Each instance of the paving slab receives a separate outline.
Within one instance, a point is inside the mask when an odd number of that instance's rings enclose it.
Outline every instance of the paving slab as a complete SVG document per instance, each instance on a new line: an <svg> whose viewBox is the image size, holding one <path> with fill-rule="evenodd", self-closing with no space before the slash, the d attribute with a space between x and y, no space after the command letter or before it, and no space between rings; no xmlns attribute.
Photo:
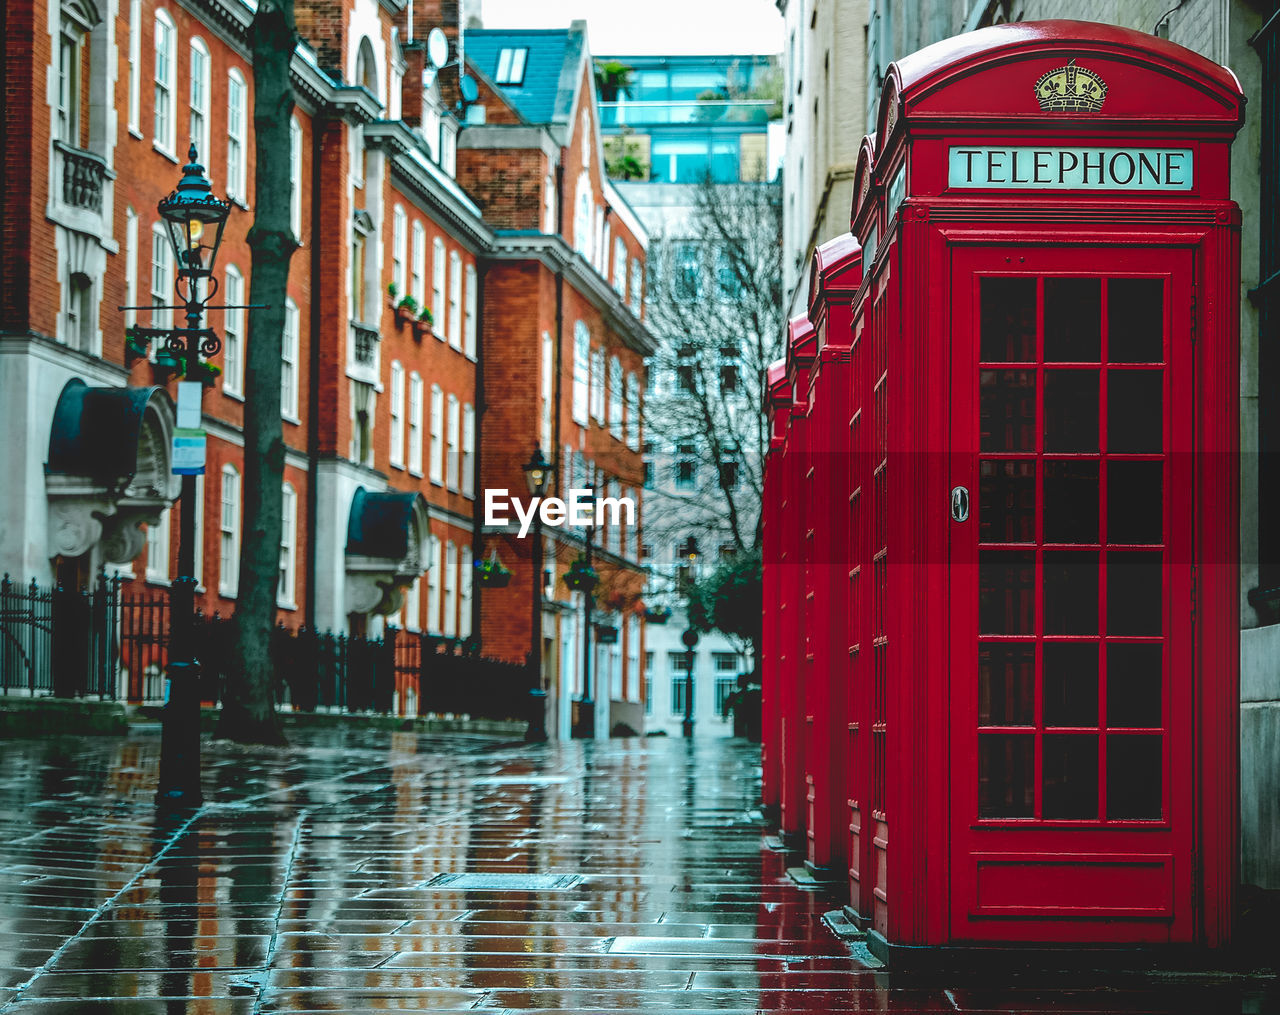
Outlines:
<svg viewBox="0 0 1280 1015"><path fill-rule="evenodd" d="M772 1012L1026 1013L1280 1015L1280 995L1272 982L1249 977L1184 983L1130 972L1053 980L1022 971L979 979L909 976L880 968L860 942L840 940L822 920L838 903L826 885L801 889L787 873L802 858L768 846L759 810L759 748L738 740L654 738L525 746L486 735L403 732L342 726L290 730L290 747L258 749L206 741L203 809L181 817L158 817L153 804L159 754L158 733L136 729L124 737L0 740L0 1014L236 1015L294 1012L454 1012L521 1013L646 1011L759 1015Z"/></svg>

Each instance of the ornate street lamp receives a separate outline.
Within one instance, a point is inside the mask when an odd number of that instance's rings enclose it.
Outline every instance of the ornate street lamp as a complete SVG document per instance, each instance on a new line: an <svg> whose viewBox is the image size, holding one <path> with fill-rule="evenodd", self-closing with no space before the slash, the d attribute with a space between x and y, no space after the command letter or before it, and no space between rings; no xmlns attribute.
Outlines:
<svg viewBox="0 0 1280 1015"><path fill-rule="evenodd" d="M164 341L163 350L184 367L186 377L197 384L180 386L178 404L179 426L200 427L202 390L200 356L211 357L221 349L221 342L213 330L201 326L202 317L218 287L212 272L231 204L214 196L193 143L178 187L157 205L173 250L177 267L174 291L182 304L161 309L184 311L187 326L172 328L134 328L140 336ZM196 473L204 471L202 463L183 470L177 576L170 589L170 636L166 674L170 685L164 710L157 804L167 808L193 808L200 805L200 671L195 642L195 553Z"/></svg>
<svg viewBox="0 0 1280 1015"><path fill-rule="evenodd" d="M531 562L531 645L529 655L530 679L530 721L526 734L527 741L543 741L547 740L546 721L546 693L543 687L542 668L542 622L544 575L541 511L534 514ZM545 460L540 447L536 446L530 460L522 466L530 495L540 499L551 486L555 466Z"/></svg>

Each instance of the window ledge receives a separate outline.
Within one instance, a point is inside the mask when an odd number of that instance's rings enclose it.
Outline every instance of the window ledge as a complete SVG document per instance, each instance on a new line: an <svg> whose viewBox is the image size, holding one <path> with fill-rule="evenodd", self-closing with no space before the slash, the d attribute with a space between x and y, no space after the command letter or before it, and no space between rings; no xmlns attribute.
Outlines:
<svg viewBox="0 0 1280 1015"><path fill-rule="evenodd" d="M244 402L245 398L244 394L238 390L229 389L224 385L221 392L226 396L238 402Z"/></svg>
<svg viewBox="0 0 1280 1015"><path fill-rule="evenodd" d="M157 141L153 141L153 150L157 152L176 165L180 164L180 160L174 153Z"/></svg>
<svg viewBox="0 0 1280 1015"><path fill-rule="evenodd" d="M160 576L159 574L152 573L148 573L145 578L145 584L160 587L170 587L171 583L169 578Z"/></svg>
<svg viewBox="0 0 1280 1015"><path fill-rule="evenodd" d="M299 609L298 603L291 601L283 601L278 599L276 603L277 608L280 609L295 611Z"/></svg>
<svg viewBox="0 0 1280 1015"><path fill-rule="evenodd" d="M294 425L300 426L302 425L300 417L293 415L282 413L282 421Z"/></svg>
<svg viewBox="0 0 1280 1015"><path fill-rule="evenodd" d="M138 140L145 140L144 135L138 127L131 125L128 128L129 135Z"/></svg>
<svg viewBox="0 0 1280 1015"><path fill-rule="evenodd" d="M414 477L419 479L423 478L423 473L420 469L416 469L411 467L407 470L410 475Z"/></svg>
<svg viewBox="0 0 1280 1015"><path fill-rule="evenodd" d="M388 460L389 467L403 471L407 471L405 466L403 462L392 461Z"/></svg>

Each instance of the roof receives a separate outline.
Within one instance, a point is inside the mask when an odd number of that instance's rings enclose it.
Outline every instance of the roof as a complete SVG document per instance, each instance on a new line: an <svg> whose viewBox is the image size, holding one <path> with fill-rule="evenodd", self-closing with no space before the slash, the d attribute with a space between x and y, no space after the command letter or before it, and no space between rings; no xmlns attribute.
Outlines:
<svg viewBox="0 0 1280 1015"><path fill-rule="evenodd" d="M567 29L468 29L466 35L466 58L490 78L522 116L532 124L568 123L586 47L585 22L575 22ZM522 82L519 86L498 84L496 73L500 52L508 48L526 48L528 52Z"/></svg>

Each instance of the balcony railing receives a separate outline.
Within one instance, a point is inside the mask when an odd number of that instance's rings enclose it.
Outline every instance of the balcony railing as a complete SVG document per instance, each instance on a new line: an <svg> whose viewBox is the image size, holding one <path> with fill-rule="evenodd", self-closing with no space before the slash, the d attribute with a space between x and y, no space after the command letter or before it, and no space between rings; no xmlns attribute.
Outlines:
<svg viewBox="0 0 1280 1015"><path fill-rule="evenodd" d="M773 102L766 100L707 100L703 101L628 101L600 104L601 128L610 128L626 126L636 127L677 124L691 125L702 124L764 124L768 122Z"/></svg>
<svg viewBox="0 0 1280 1015"><path fill-rule="evenodd" d="M105 160L97 154L79 149L60 141L55 141L54 145L62 160L62 200L67 206L96 213L102 212L104 182L109 174Z"/></svg>

